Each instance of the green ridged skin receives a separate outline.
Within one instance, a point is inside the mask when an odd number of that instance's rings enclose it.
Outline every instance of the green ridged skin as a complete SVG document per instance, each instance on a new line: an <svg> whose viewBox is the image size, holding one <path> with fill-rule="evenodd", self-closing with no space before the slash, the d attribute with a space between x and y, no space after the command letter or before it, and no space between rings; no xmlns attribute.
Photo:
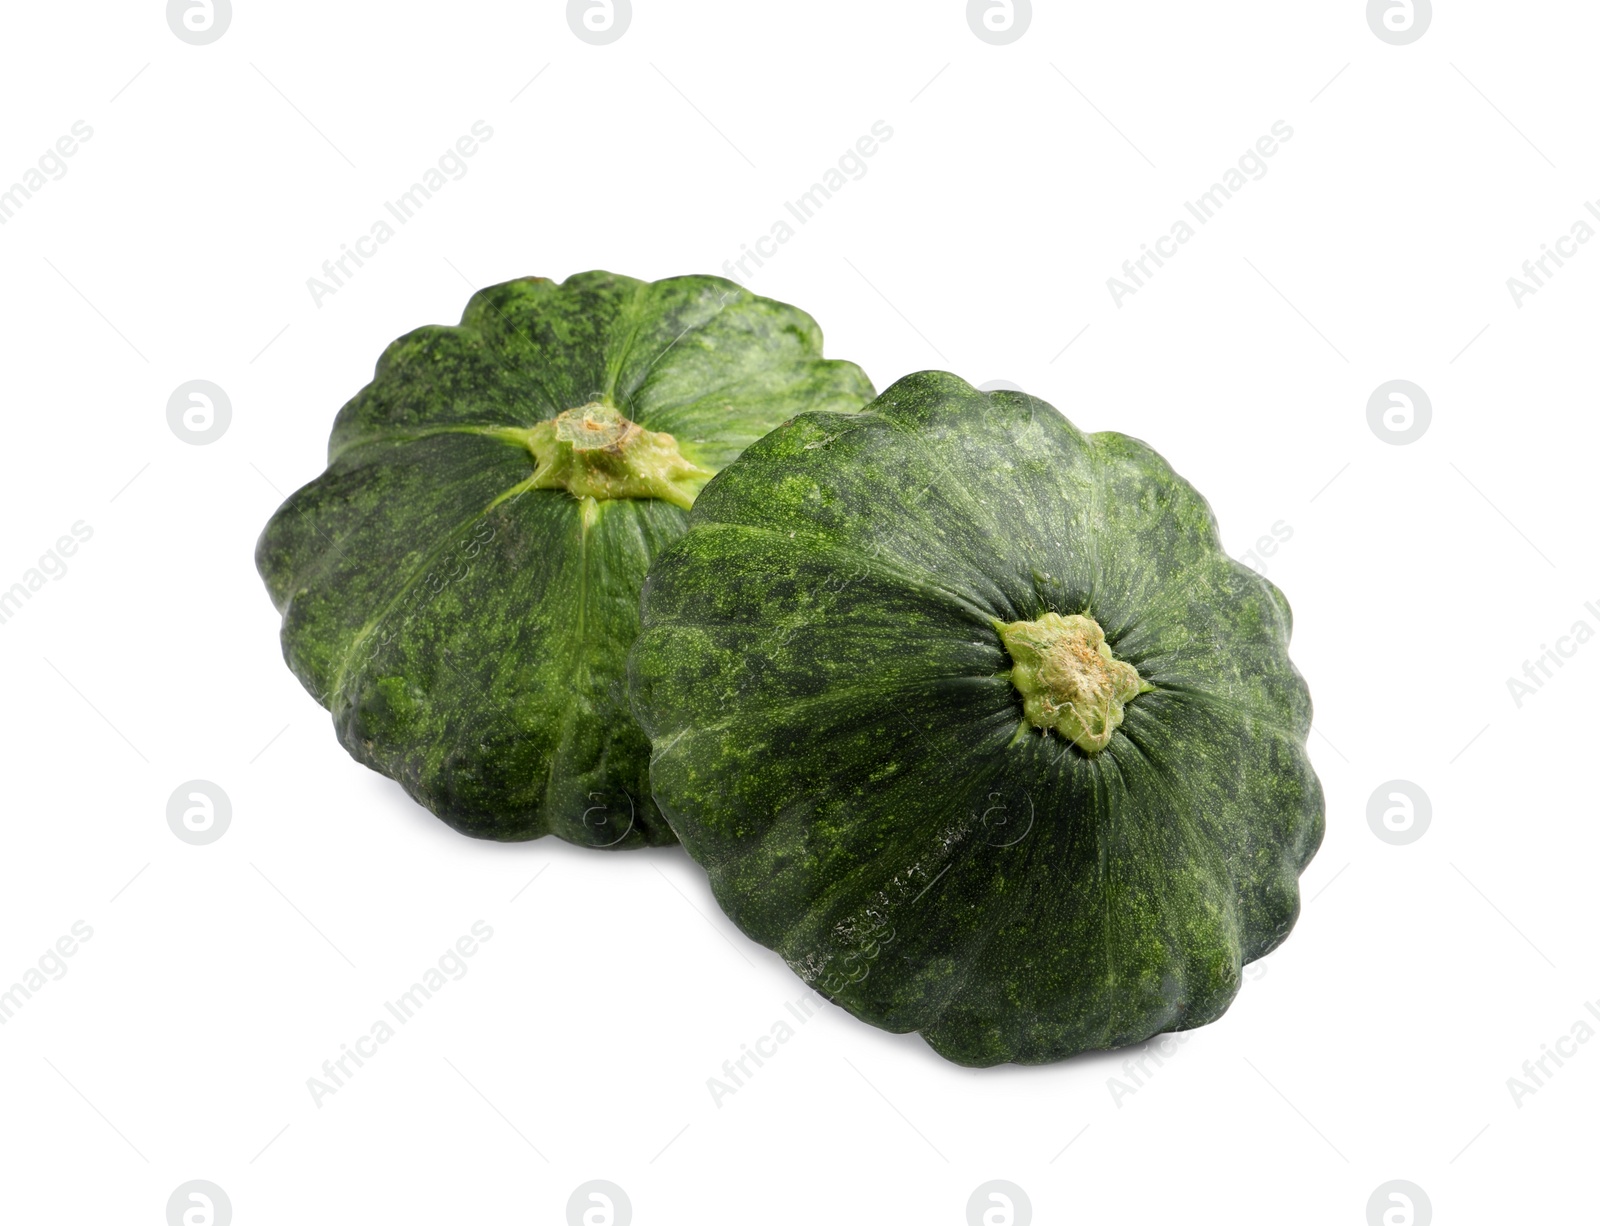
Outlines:
<svg viewBox="0 0 1600 1226"><path fill-rule="evenodd" d="M660 556L645 586L641 633L629 660L635 713L655 744L652 777L656 800L733 920L825 995L861 1019L894 1032L919 1031L938 1053L965 1066L1045 1062L1215 1020L1239 990L1241 967L1282 942L1299 913L1298 877L1323 835L1323 795L1305 751L1312 704L1288 653L1291 611L1276 587L1224 554L1208 503L1144 443L1113 433L1083 435L1048 404L1018 392L984 394L945 372L903 378L859 415L802 414L756 444L701 492L685 535ZM1104 748L1092 754L1027 720L999 628L1051 614L1092 617L1112 651L1144 680Z"/></svg>
<svg viewBox="0 0 1600 1226"><path fill-rule="evenodd" d="M583 846L621 847L672 842L674 836L649 797L647 739L628 713L625 656L637 632L639 587L654 556L683 532L696 481L657 482L671 497L576 497L565 488L541 488L534 448L555 446L551 430L529 432L566 411L599 404L675 441L683 459L668 475L715 472L773 427L802 410L855 411L872 398L872 386L858 366L822 359L822 334L810 316L715 277L685 276L652 283L593 271L563 282L527 277L474 294L458 327L425 326L393 342L379 360L373 381L341 410L332 430L327 471L286 500L259 538L256 564L283 619L282 650L293 673L332 714L339 740L356 759L401 783L408 793L456 829L478 837L521 841L550 833Z"/></svg>

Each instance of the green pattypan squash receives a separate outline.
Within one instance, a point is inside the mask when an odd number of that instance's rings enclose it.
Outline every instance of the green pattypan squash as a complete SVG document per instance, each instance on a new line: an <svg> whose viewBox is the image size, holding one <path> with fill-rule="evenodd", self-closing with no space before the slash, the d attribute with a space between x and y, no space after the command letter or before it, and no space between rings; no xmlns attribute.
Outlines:
<svg viewBox="0 0 1600 1226"><path fill-rule="evenodd" d="M596 271L563 282L527 277L475 293L458 327L421 327L388 346L371 383L343 408L333 426L327 471L284 502L260 537L257 565L283 618L282 645L290 669L332 714L339 739L354 758L392 778L452 827L474 836L517 841L552 833L580 845L615 847L671 842L673 835L649 797L647 738L628 713L624 659L637 631L639 587L654 556L684 531L688 508L710 477L768 430L801 410L856 410L872 397L871 384L856 365L822 359L822 335L810 316L716 277L687 276L651 283Z"/></svg>
<svg viewBox="0 0 1600 1226"><path fill-rule="evenodd" d="M642 629L629 662L635 713L655 744L652 777L657 802L731 918L754 939L778 951L805 981L858 1017L895 1032L918 1031L943 1056L966 1065L1050 1061L1213 1021L1239 991L1242 967L1285 939L1299 914L1298 878L1323 835L1323 795L1305 750L1312 704L1289 655L1290 608L1274 585L1225 555L1208 503L1146 445L1115 433L1084 435L1042 400L1008 391L985 395L948 373L905 377L859 415L802 414L757 443L706 487L689 518L689 531L658 558L644 589Z"/></svg>

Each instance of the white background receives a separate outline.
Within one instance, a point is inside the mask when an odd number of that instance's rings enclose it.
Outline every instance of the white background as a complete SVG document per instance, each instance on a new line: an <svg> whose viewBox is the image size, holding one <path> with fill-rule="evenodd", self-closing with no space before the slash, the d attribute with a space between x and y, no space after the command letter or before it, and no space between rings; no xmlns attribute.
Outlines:
<svg viewBox="0 0 1600 1226"><path fill-rule="evenodd" d="M94 534L0 629L8 803L0 896L0 984L19 978L80 919L94 935L0 1030L1 1134L7 1220L158 1223L179 1184L205 1178L226 1189L237 1223L564 1222L571 1191L593 1177L624 1187L637 1223L964 1222L973 1189L994 1178L1022 1186L1038 1222L1365 1223L1373 1190L1400 1178L1424 1188L1437 1223L1591 1221L1600 1043L1587 1044L1519 1105L1506 1084L1600 999L1595 950L1594 690L1600 643L1587 644L1519 708L1506 681L1600 602L1594 543L1596 243L1517 305L1505 283L1600 197L1591 72L1600 18L1593 5L1450 3L1409 47L1376 38L1359 2L1038 6L1024 37L1000 47L975 37L957 0L767 5L636 0L630 29L610 46L580 42L559 3L237 3L227 34L207 47L180 42L157 1L10 6L0 58L0 187L19 177L79 119L94 135L0 230L4 401L0 589L20 580L77 520ZM1310 750L1327 792L1327 832L1294 936L1251 972L1233 1009L1119 1098L1124 1052L1034 1068L962 1069L828 1007L720 1107L706 1081L780 1018L802 984L721 917L697 868L677 848L621 854L464 840L343 754L322 711L281 664L275 614L252 567L253 540L282 497L320 472L329 424L389 340L423 323L453 323L473 288L519 275L609 269L645 278L722 270L879 119L894 136L747 284L817 317L832 355L859 360L879 387L923 367L1021 384L1085 427L1144 437L1208 496L1238 557L1281 520L1293 535L1265 564L1296 610L1294 652L1318 707ZM337 293L316 305L305 283L479 119L495 133L468 166ZM306 1084L478 919L495 934L449 986L333 1096L315 1105ZM1116 304L1105 284L1281 119L1294 137L1139 293ZM167 797L195 777L220 785L234 810L224 838L192 847L168 830ZM1391 378L1425 387L1434 417L1420 441L1396 447L1368 427L1367 397ZM168 428L167 397L193 378L223 386L234 414L222 438L196 447ZM1431 798L1432 825L1409 846L1375 837L1367 800L1393 778Z"/></svg>

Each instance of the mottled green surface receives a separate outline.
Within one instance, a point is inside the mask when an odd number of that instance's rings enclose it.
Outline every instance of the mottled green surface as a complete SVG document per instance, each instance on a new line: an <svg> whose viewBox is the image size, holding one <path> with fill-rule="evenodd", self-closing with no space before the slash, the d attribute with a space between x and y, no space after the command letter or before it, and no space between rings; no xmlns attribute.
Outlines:
<svg viewBox="0 0 1600 1226"><path fill-rule="evenodd" d="M388 346L369 385L342 409L333 427L327 472L285 501L259 539L256 562L283 619L284 657L308 690L331 711L340 740L355 758L400 782L412 796L463 833L511 841L551 834L591 847L670 842L673 836L649 797L647 740L628 712L623 667L637 629L638 591L652 558L684 530L686 511L652 498L577 499L563 489L539 489L526 430L569 409L600 402L650 430L674 435L684 458L714 472L774 426L801 410L856 410L873 392L857 366L821 359L822 337L811 317L717 277L682 277L651 283L594 271L558 283L527 277L474 294L458 327L422 327Z"/></svg>
<svg viewBox="0 0 1600 1226"><path fill-rule="evenodd" d="M893 1031L918 1030L939 1053L964 1065L1047 1061L1212 1021L1239 990L1241 966L1281 943L1299 913L1298 876L1322 838L1323 795L1304 750L1312 704L1287 654L1291 613L1277 588L1224 555L1208 504L1146 445L1117 434L1082 435L1046 403L1019 393L982 394L950 374L923 373L900 380L860 415L802 415L765 438L705 487L690 516L690 531L659 558L644 589L643 628L629 661L635 712L656 743L651 777L658 802L733 920L856 1016ZM1154 688L1131 699L1109 745L1094 756L1027 723L996 624L1038 619L1048 611L1094 617L1114 652Z"/></svg>

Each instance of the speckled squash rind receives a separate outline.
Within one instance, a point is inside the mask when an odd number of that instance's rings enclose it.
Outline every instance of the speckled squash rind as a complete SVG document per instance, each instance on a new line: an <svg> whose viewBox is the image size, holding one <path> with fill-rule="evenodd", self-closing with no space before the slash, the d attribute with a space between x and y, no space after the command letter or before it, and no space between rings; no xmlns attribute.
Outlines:
<svg viewBox="0 0 1600 1226"><path fill-rule="evenodd" d="M714 473L778 423L803 410L854 411L872 397L872 386L858 366L822 359L822 334L810 316L716 277L688 276L651 283L596 271L563 282L527 277L475 293L459 325L422 327L389 345L370 384L342 409L332 429L327 472L286 500L259 538L256 564L282 617L286 661L309 691L331 711L339 739L356 759L400 782L413 797L464 834L519 841L551 833L583 845L620 847L671 842L674 836L649 797L647 740L627 709L624 659L637 630L638 591L653 557L685 529L686 511L658 498L583 499L538 485L525 431L569 409L601 402L648 430L669 433L691 463Z"/></svg>
<svg viewBox="0 0 1600 1226"><path fill-rule="evenodd" d="M1305 751L1312 704L1289 655L1290 609L1275 586L1225 555L1207 502L1146 445L1118 434L1083 435L1048 404L1018 392L981 393L951 374L925 372L898 381L860 415L801 415L759 442L703 489L686 533L658 559L645 586L642 631L629 660L635 714L656 745L651 776L658 803L735 923L853 1015L895 1032L919 1031L940 1054L965 1065L1045 1062L1215 1020L1236 996L1242 966L1282 942L1299 913L1298 876L1322 839L1323 795ZM1104 749L1092 754L1027 722L997 626L1054 613L1090 615L1146 683Z"/></svg>

